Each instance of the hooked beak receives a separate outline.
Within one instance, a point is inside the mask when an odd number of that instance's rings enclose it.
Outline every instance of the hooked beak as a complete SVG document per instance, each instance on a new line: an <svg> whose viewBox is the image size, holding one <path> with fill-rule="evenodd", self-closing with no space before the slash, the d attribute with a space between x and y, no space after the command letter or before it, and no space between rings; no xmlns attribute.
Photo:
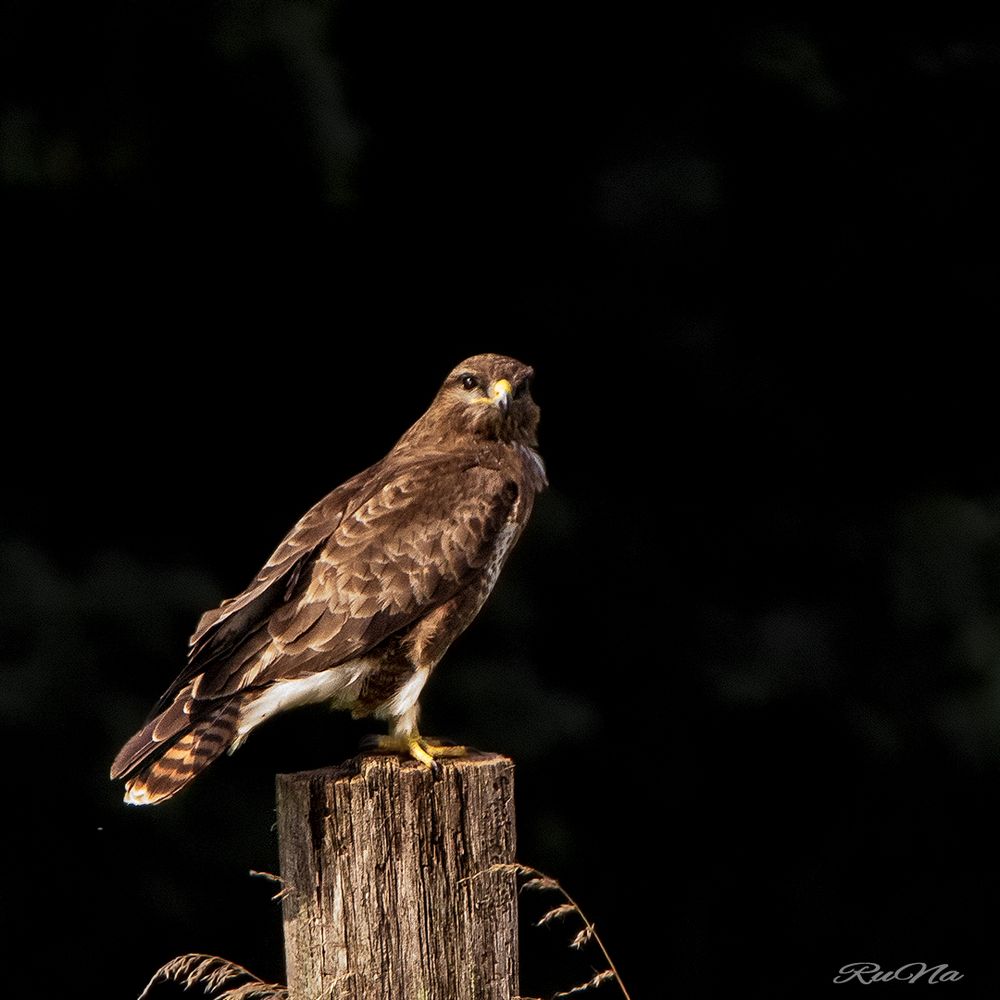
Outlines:
<svg viewBox="0 0 1000 1000"><path fill-rule="evenodd" d="M507 414L513 394L513 389L510 382L506 379L500 379L490 385L489 398L490 402L499 407L503 415Z"/></svg>

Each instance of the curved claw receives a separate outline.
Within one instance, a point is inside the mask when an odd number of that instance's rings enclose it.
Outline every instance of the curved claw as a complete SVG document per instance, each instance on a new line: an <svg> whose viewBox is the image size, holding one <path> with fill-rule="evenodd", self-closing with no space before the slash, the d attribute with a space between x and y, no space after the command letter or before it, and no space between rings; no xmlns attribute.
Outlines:
<svg viewBox="0 0 1000 1000"><path fill-rule="evenodd" d="M408 755L430 769L436 778L440 775L440 766L436 758L461 757L467 755L467 747L449 744L423 738L419 733L414 732L406 735L394 735L374 737L366 737L361 745Z"/></svg>

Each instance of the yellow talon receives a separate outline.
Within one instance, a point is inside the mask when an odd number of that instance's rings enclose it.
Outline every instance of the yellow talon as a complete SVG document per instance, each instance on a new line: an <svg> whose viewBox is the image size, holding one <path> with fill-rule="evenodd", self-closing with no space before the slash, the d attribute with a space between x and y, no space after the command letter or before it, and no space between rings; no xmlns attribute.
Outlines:
<svg viewBox="0 0 1000 1000"><path fill-rule="evenodd" d="M465 746L433 743L428 740L421 739L422 744L425 751L432 759L441 758L466 756L469 749Z"/></svg>
<svg viewBox="0 0 1000 1000"><path fill-rule="evenodd" d="M399 735L383 736L379 737L377 744L379 749L407 754L432 770L436 769L436 758L449 757L461 757L466 755L468 749L464 746L444 745L437 744L415 732L404 736Z"/></svg>
<svg viewBox="0 0 1000 1000"><path fill-rule="evenodd" d="M419 739L411 737L406 741L409 754L426 766L433 769L434 765L434 761L433 757L423 745Z"/></svg>

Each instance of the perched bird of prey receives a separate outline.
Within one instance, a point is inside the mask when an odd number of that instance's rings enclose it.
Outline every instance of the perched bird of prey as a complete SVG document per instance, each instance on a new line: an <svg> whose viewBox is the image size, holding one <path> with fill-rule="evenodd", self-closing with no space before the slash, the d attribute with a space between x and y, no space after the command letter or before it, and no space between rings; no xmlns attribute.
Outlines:
<svg viewBox="0 0 1000 1000"><path fill-rule="evenodd" d="M190 641L187 666L156 704L145 726L123 747L112 765L111 778L127 778L125 802L154 805L176 794L224 751L234 752L258 725L284 710L319 701L389 721L389 735L379 738L380 747L407 753L431 767L435 757L462 753L462 748L436 745L418 732L418 698L433 668L481 608L528 519L537 493L547 485L543 463L535 450L539 411L529 392L532 369L510 358L489 354L468 358L450 373L428 409L383 459L334 490L302 517L245 591L203 615Z"/></svg>

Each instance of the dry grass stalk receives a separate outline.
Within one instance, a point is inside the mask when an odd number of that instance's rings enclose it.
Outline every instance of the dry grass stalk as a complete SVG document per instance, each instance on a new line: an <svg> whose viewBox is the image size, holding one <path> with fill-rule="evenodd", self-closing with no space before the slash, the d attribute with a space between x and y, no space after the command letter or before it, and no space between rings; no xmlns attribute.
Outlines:
<svg viewBox="0 0 1000 1000"><path fill-rule="evenodd" d="M147 1000L151 990L157 983L166 982L180 983L185 991L200 985L203 993L217 1000L288 1000L288 990L280 984L265 983L242 966L216 956L193 953L175 958L161 967L149 981L138 1000Z"/></svg>
<svg viewBox="0 0 1000 1000"><path fill-rule="evenodd" d="M277 893L271 897L271 901L279 901L292 892L291 888L285 885L284 880L279 876L266 872L253 870L249 870L249 875L253 877L259 877L273 882L277 884L281 887Z"/></svg>
<svg viewBox="0 0 1000 1000"><path fill-rule="evenodd" d="M518 863L494 865L472 877L498 872L514 874L525 877L520 889L557 891L565 901L549 910L536 922L536 926L542 926L573 913L577 915L584 925L571 942L570 947L579 950L592 941L597 945L608 967L597 973L588 981L563 992L556 993L551 1000L555 1000L595 988L614 979L626 1000L631 998L610 956L593 923L587 919L580 907L558 881L528 866ZM538 1000L538 998L518 997L513 1000Z"/></svg>
<svg viewBox="0 0 1000 1000"><path fill-rule="evenodd" d="M559 992L554 995L553 1000L585 991L598 986L602 983L618 977L617 975L611 968L598 973L590 980L567 991Z"/></svg>

